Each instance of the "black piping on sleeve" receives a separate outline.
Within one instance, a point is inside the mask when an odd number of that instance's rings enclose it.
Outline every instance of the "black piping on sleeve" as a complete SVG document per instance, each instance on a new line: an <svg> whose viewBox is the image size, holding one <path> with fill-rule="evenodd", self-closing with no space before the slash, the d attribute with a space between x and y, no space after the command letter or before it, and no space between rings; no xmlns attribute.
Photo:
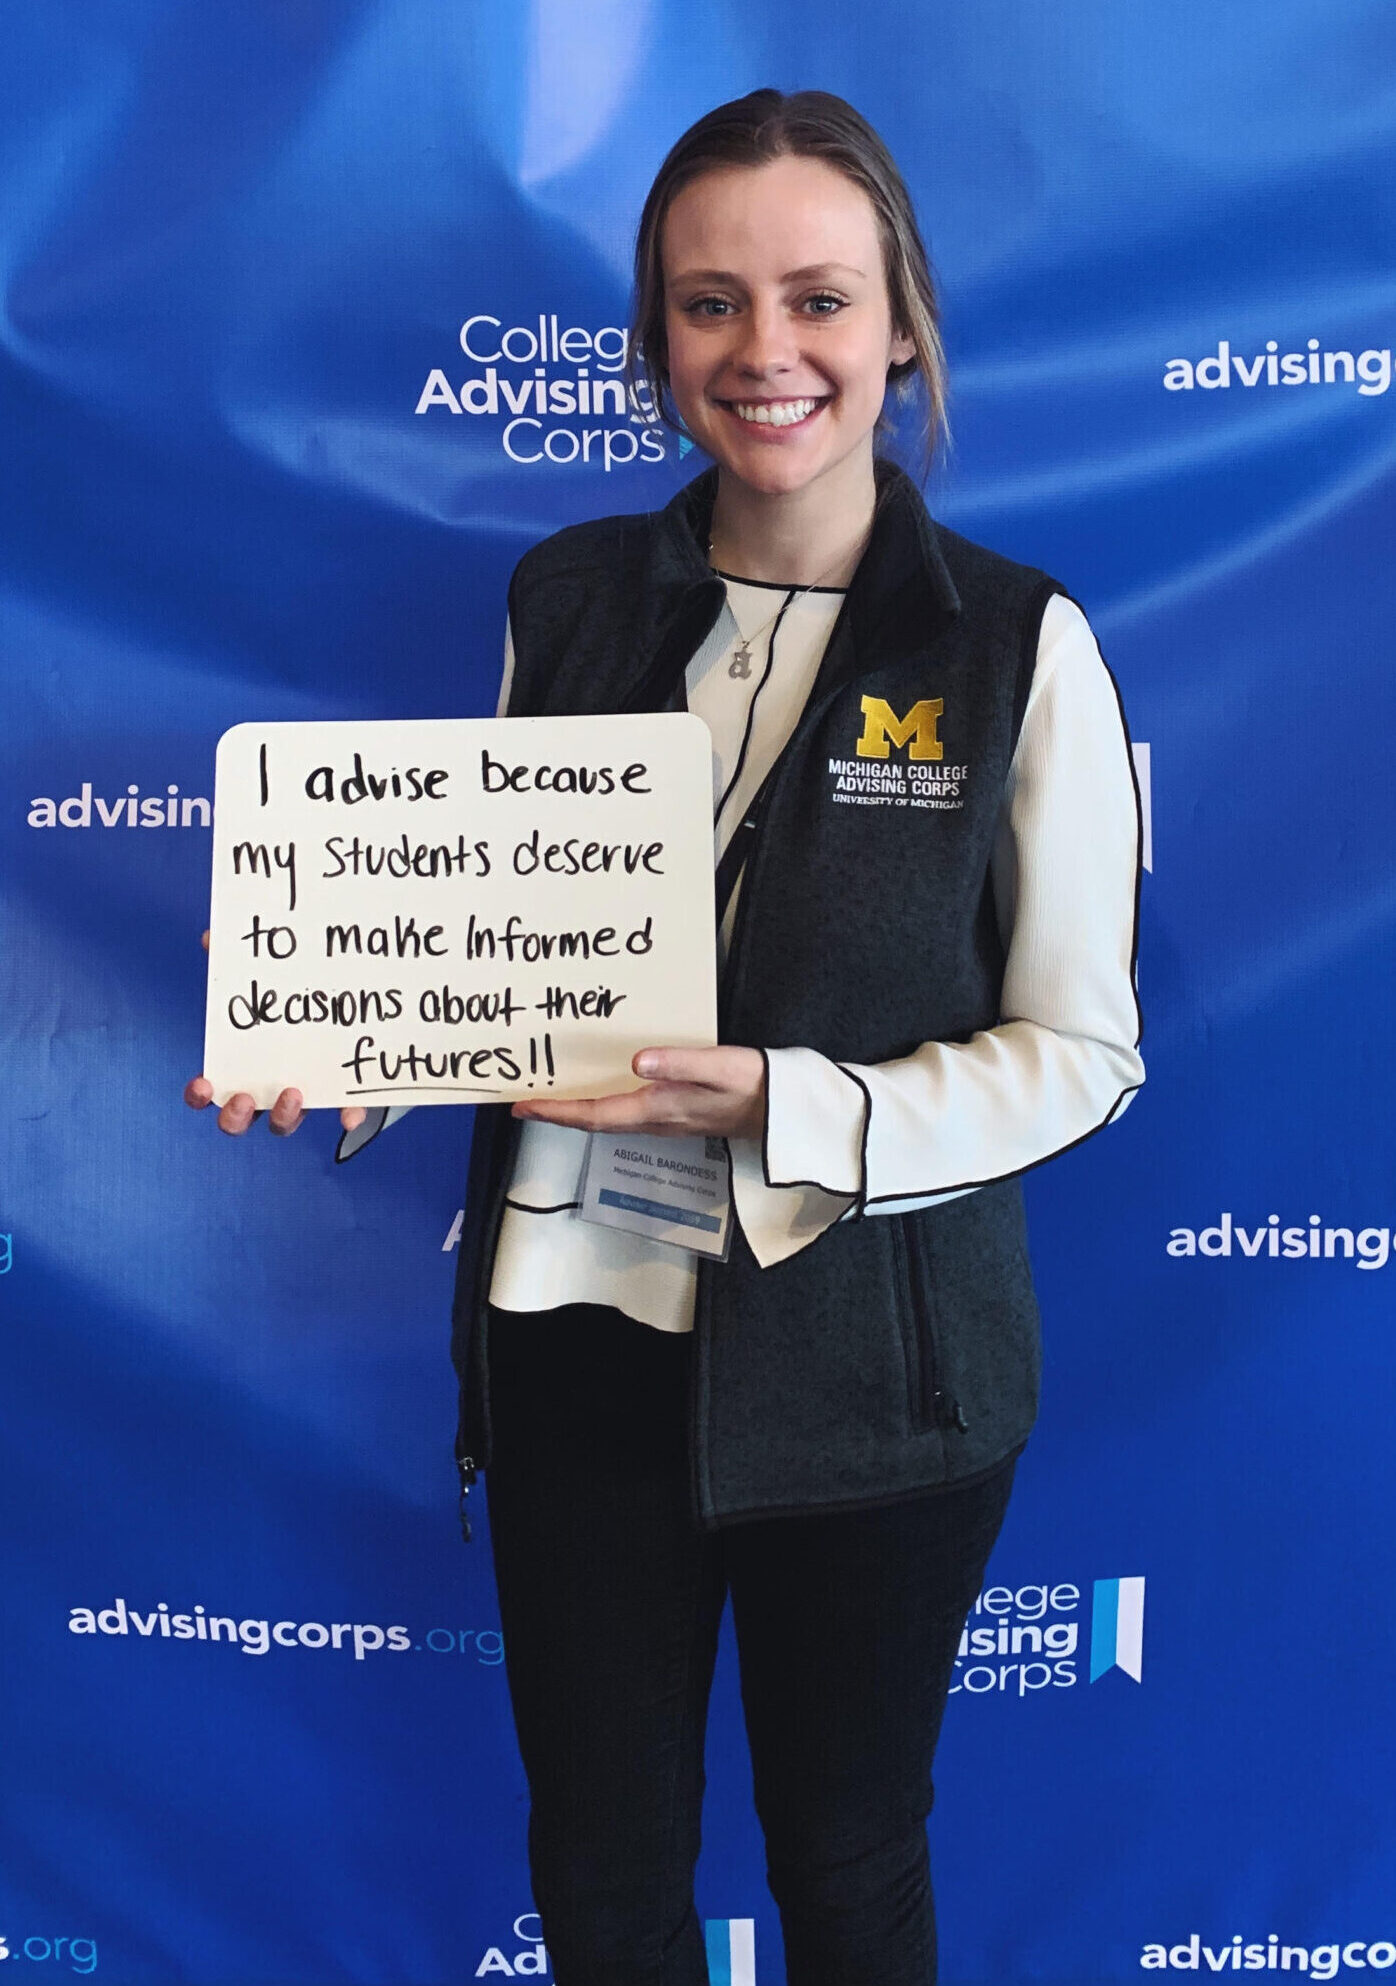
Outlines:
<svg viewBox="0 0 1396 1986"><path fill-rule="evenodd" d="M1143 1016L1138 994L1137 971L1142 889L1144 836L1142 799L1132 741L1119 684L1096 640L1097 650L1114 694L1125 745L1126 757L1135 799L1136 829L1136 856L1133 927L1131 936L1130 975L1133 989L1136 1019L1135 1049L1140 1046L1143 1036ZM1080 606L1073 598L1072 605Z"/></svg>
<svg viewBox="0 0 1396 1986"><path fill-rule="evenodd" d="M853 1196L844 1188L834 1188L817 1179L776 1180L772 1177L769 1160L770 1114L769 1052L762 1048L761 1052L766 1068L766 1081L761 1142L761 1158L763 1178L766 1186L773 1189L795 1189L812 1188L835 1198L850 1199L860 1208L865 1197L867 1146L871 1100L867 1086L849 1069L840 1063L833 1063L860 1091L863 1101L860 1135L859 1186Z"/></svg>
<svg viewBox="0 0 1396 1986"><path fill-rule="evenodd" d="M855 1204L854 1217L860 1220L864 1217L868 1203L867 1185L868 1181L867 1167L872 1108L871 1092L865 1083L850 1069L839 1063L840 1069L856 1083L863 1096L863 1113L860 1135L859 1175L858 1192Z"/></svg>

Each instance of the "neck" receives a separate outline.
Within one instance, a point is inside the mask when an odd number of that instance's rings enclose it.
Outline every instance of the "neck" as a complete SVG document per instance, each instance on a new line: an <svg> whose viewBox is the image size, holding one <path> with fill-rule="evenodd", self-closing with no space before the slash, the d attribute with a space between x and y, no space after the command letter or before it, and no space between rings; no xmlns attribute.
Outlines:
<svg viewBox="0 0 1396 1986"><path fill-rule="evenodd" d="M876 493L871 453L836 478L836 488L825 487L824 477L804 489L773 495L754 490L721 468L713 516L712 562L717 568L751 579L795 587L816 585L843 586L850 584L871 527Z"/></svg>

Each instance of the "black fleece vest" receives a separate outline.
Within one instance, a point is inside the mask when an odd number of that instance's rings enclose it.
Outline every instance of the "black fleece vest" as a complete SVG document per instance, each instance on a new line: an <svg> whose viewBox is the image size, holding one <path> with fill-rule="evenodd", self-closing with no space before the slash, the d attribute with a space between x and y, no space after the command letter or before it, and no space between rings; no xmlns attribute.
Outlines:
<svg viewBox="0 0 1396 1986"><path fill-rule="evenodd" d="M1005 784L1031 680L1042 614L1056 583L933 524L908 477L880 462L875 524L795 733L767 786L745 871L720 999L722 1040L762 1048L805 1045L842 1062L886 1062L930 1040L963 1041L998 1022L1004 964L988 873ZM695 1511L702 1524L883 1501L980 1475L1023 1444L1036 1414L1041 1349L1018 1182L1007 1178L934 1208L845 1219L788 1261L762 1271L738 1233L728 1263L699 1262L691 1439ZM686 664L715 623L726 594L705 560L716 478L707 471L657 513L605 519L560 531L524 555L509 589L515 661L511 716L682 708ZM503 1109L478 1111L457 1282L453 1349L463 1386L459 1455L474 1466L489 1461L488 1286L518 1128Z"/></svg>

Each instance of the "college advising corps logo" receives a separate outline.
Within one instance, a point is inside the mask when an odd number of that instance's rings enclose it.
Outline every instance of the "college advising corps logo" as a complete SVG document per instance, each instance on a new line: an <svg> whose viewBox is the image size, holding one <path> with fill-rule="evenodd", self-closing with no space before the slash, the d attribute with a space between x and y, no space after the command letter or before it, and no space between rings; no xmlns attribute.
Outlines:
<svg viewBox="0 0 1396 1986"><path fill-rule="evenodd" d="M902 715L885 699L865 695L861 700L863 727L850 758L831 757L828 761L831 801L842 804L912 808L931 811L953 811L962 808L969 767L962 764L946 764L938 727L945 710L943 698L920 698Z"/></svg>
<svg viewBox="0 0 1396 1986"><path fill-rule="evenodd" d="M536 318L507 325L496 314L475 311L461 323L458 341L465 363L431 368L415 404L415 414L432 419L472 416L514 464L558 467L572 465L606 473L633 464L652 467L686 455L693 445L687 436L668 435L645 383L627 378L628 334L624 327L567 323L568 314L541 310Z"/></svg>
<svg viewBox="0 0 1396 1986"><path fill-rule="evenodd" d="M703 1927L709 1986L756 1986L754 1919L706 1920ZM545 1979L553 1978L539 1915L526 1911L513 1921L512 1936L486 1949L474 1970L473 1978L530 1977Z"/></svg>
<svg viewBox="0 0 1396 1986"><path fill-rule="evenodd" d="M1035 1582L987 1587L976 1599L963 1630L949 1694L1027 1698L1040 1692L1072 1688L1082 1680L1083 1665L1091 1685L1115 1670L1137 1684L1142 1682L1145 1578L1134 1576L1093 1580L1087 1620L1083 1587L1074 1582Z"/></svg>

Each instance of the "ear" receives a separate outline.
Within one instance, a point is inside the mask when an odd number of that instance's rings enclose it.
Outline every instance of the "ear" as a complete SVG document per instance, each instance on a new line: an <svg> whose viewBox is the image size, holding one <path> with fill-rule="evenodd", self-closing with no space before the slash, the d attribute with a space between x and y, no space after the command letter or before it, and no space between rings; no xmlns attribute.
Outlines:
<svg viewBox="0 0 1396 1986"><path fill-rule="evenodd" d="M910 336L903 332L894 332L889 349L889 364L903 364L916 358L916 347Z"/></svg>

